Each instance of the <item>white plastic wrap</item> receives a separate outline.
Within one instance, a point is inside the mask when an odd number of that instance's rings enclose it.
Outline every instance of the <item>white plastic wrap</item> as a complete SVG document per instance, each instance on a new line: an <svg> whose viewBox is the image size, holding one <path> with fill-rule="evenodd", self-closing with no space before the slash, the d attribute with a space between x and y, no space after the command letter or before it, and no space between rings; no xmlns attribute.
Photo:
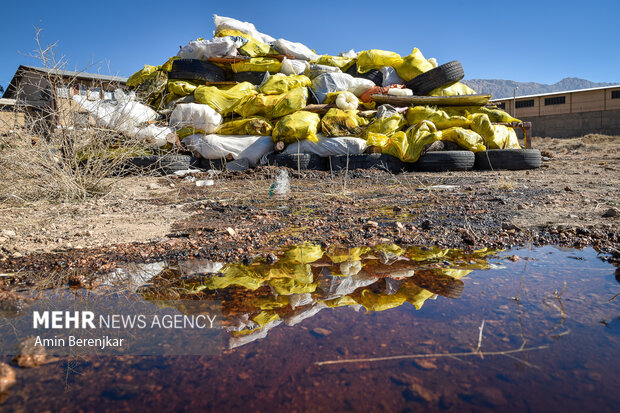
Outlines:
<svg viewBox="0 0 620 413"><path fill-rule="evenodd" d="M148 125L134 128L131 132L127 133L128 136L143 140L154 145L155 146L160 147L164 146L168 143L172 143L177 140L175 132L172 128L150 124Z"/></svg>
<svg viewBox="0 0 620 413"><path fill-rule="evenodd" d="M236 30L249 35L262 42L270 44L276 40L274 38L268 35L262 33L257 30L254 24L248 22L244 22L231 18L215 15L214 16L214 21L216 29L216 32L227 29Z"/></svg>
<svg viewBox="0 0 620 413"><path fill-rule="evenodd" d="M398 74L394 68L389 66L385 66L380 69L383 76L382 86L385 87L390 86L394 84L404 84L406 83Z"/></svg>
<svg viewBox="0 0 620 413"><path fill-rule="evenodd" d="M184 103L176 106L171 115L169 124L171 128L180 129L189 126L204 131L208 134L213 133L222 122L222 116L216 111L208 105L195 103Z"/></svg>
<svg viewBox="0 0 620 413"><path fill-rule="evenodd" d="M438 67L438 64L436 59L434 58L429 58L428 61L433 67L434 68Z"/></svg>
<svg viewBox="0 0 620 413"><path fill-rule="evenodd" d="M335 104L339 109L344 110L353 110L357 109L359 105L359 101L357 97L353 93L345 91L341 93L337 96Z"/></svg>
<svg viewBox="0 0 620 413"><path fill-rule="evenodd" d="M405 88L392 88L388 90L388 95L393 96L413 96L413 92L411 89Z"/></svg>
<svg viewBox="0 0 620 413"><path fill-rule="evenodd" d="M310 66L308 62L303 60L292 60L286 58L282 59L281 72L287 75L296 75L303 74L307 70L309 70Z"/></svg>
<svg viewBox="0 0 620 413"><path fill-rule="evenodd" d="M354 137L333 137L327 138L321 134L317 134L318 141L314 142L307 140L298 141L288 145L282 153L286 154L309 153L324 157L328 156L345 155L358 155L363 153L367 147L366 140Z"/></svg>
<svg viewBox="0 0 620 413"><path fill-rule="evenodd" d="M306 46L301 43L293 42L281 38L274 41L273 47L281 53L288 55L293 55L297 59L309 61L316 60L320 57Z"/></svg>
<svg viewBox="0 0 620 413"><path fill-rule="evenodd" d="M345 73L324 73L312 79L312 88L320 103L323 103L328 93L340 91L348 91L359 97L370 88L376 86L373 82L367 79L354 77Z"/></svg>
<svg viewBox="0 0 620 413"><path fill-rule="evenodd" d="M245 43L244 39L240 37L235 37L228 36L224 37L214 38L210 40L202 40L192 41L178 52L177 56L182 58L206 60L212 57L233 57L239 54L237 50L240 47Z"/></svg>
<svg viewBox="0 0 620 413"><path fill-rule="evenodd" d="M273 151L274 147L273 139L269 136L235 135L220 135L212 134L208 135L196 134L187 137L183 139L183 144L192 151L196 152L206 159L222 159L226 157L230 154L235 159L247 158L250 166L254 167L258 165L262 156Z"/></svg>
<svg viewBox="0 0 620 413"><path fill-rule="evenodd" d="M357 52L356 52L352 49L348 50L350 51L345 52L341 52L340 51L339 56L351 58L357 58L358 54Z"/></svg>

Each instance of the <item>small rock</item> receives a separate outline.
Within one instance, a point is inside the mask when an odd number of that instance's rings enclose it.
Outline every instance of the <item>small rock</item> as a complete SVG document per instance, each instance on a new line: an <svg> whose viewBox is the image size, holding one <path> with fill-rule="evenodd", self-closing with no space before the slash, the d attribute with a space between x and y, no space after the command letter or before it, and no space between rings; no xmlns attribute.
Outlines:
<svg viewBox="0 0 620 413"><path fill-rule="evenodd" d="M571 187L567 186L564 188L565 191L570 192L574 192L574 191Z"/></svg>
<svg viewBox="0 0 620 413"><path fill-rule="evenodd" d="M413 361L413 364L417 367L423 370L429 370L436 369L437 367L433 362L431 359L427 359L421 358L422 359L417 359Z"/></svg>
<svg viewBox="0 0 620 413"><path fill-rule="evenodd" d="M432 229L433 225L432 225L431 221L427 220L425 220L421 223L420 228L423 230L428 230Z"/></svg>
<svg viewBox="0 0 620 413"><path fill-rule="evenodd" d="M373 228L375 229L379 227L379 224L377 222L373 221L368 221L364 224L364 228Z"/></svg>
<svg viewBox="0 0 620 413"><path fill-rule="evenodd" d="M512 230L517 231L521 231L521 229L517 226L511 223L504 222L503 224L502 222L502 230L508 231Z"/></svg>
<svg viewBox="0 0 620 413"><path fill-rule="evenodd" d="M320 336L327 336L331 334L331 331L323 328L315 328L310 331L315 335Z"/></svg>
<svg viewBox="0 0 620 413"><path fill-rule="evenodd" d="M399 230L399 231L404 229L404 227L402 223L397 221L397 222L394 223L394 227L398 230Z"/></svg>
<svg viewBox="0 0 620 413"><path fill-rule="evenodd" d="M242 372L238 374L238 377L243 380L246 380L250 378L250 375L246 372Z"/></svg>
<svg viewBox="0 0 620 413"><path fill-rule="evenodd" d="M620 216L620 212L618 209L614 208L610 208L601 216L607 218L613 217L617 217Z"/></svg>
<svg viewBox="0 0 620 413"><path fill-rule="evenodd" d="M508 256L507 259L513 262L516 262L521 260L521 258L517 255L510 255L512 256Z"/></svg>
<svg viewBox="0 0 620 413"><path fill-rule="evenodd" d="M424 401L428 403L437 402L439 399L439 395L424 387L419 384L413 384L409 385L407 389L403 392L403 396L408 400L414 401L419 400Z"/></svg>
<svg viewBox="0 0 620 413"><path fill-rule="evenodd" d="M18 346L18 354L12 359L19 367L28 368L40 366L46 362L47 356L45 347L36 345L36 338L31 335L20 342Z"/></svg>
<svg viewBox="0 0 620 413"><path fill-rule="evenodd" d="M229 227L227 227L226 230L231 236L233 236L237 233L233 228Z"/></svg>
<svg viewBox="0 0 620 413"><path fill-rule="evenodd" d="M149 190L154 190L161 189L161 186L159 184L155 183L150 183L146 185L146 188Z"/></svg>
<svg viewBox="0 0 620 413"><path fill-rule="evenodd" d="M3 362L0 362L0 393L7 391L11 387L16 383L16 375L14 370L7 364Z"/></svg>
<svg viewBox="0 0 620 413"><path fill-rule="evenodd" d="M265 259L267 264L270 265L278 261L278 257L274 254L272 253L268 253Z"/></svg>
<svg viewBox="0 0 620 413"><path fill-rule="evenodd" d="M13 258L22 258L23 256L24 255L18 252L13 252L15 253L11 254Z"/></svg>
<svg viewBox="0 0 620 413"><path fill-rule="evenodd" d="M12 230L3 230L2 233L3 236L9 238L15 237L16 236L16 232Z"/></svg>

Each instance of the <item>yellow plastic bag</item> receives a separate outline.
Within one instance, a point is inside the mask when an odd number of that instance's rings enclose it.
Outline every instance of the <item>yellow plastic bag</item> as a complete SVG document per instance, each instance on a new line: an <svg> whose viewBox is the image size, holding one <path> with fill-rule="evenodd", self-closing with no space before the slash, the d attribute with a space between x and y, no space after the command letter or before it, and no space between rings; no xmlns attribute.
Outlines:
<svg viewBox="0 0 620 413"><path fill-rule="evenodd" d="M363 126L368 125L369 121L366 119L358 116L358 110L343 110L336 108L331 108L323 117L321 121L321 130L326 137L349 136L359 136L363 130Z"/></svg>
<svg viewBox="0 0 620 413"><path fill-rule="evenodd" d="M419 158L424 146L433 142L439 139L437 130L434 124L429 121L425 120L410 128L405 132L399 131L388 137L384 135L376 134L370 134L367 140L367 145L372 146L379 146L382 153L386 153L394 156L405 162L416 162Z"/></svg>
<svg viewBox="0 0 620 413"><path fill-rule="evenodd" d="M482 136L488 149L521 149L514 129L508 127L503 125L492 125L488 119L487 114L474 114L473 117L472 129Z"/></svg>
<svg viewBox="0 0 620 413"><path fill-rule="evenodd" d="M179 97L185 96L193 94L197 86L196 84L191 82L180 80L171 80L173 81L168 81L167 88L169 92Z"/></svg>
<svg viewBox="0 0 620 413"><path fill-rule="evenodd" d="M458 82L448 87L442 88L441 87L433 90L429 93L429 96L450 96L469 95L476 94L475 90L462 83Z"/></svg>
<svg viewBox="0 0 620 413"><path fill-rule="evenodd" d="M253 58L257 57L261 57L271 53L273 50L270 46L258 40L254 39L250 37L247 42L238 48L239 54Z"/></svg>
<svg viewBox="0 0 620 413"><path fill-rule="evenodd" d="M233 111L245 118L253 116L262 116L271 119L281 117L300 110L306 106L308 95L307 87L294 89L286 93L278 95L269 95L261 94L249 95L242 99Z"/></svg>
<svg viewBox="0 0 620 413"><path fill-rule="evenodd" d="M150 75L159 70L161 70L161 66L157 66L145 65L144 68L131 75L126 82L127 86L132 87L136 87L145 81Z"/></svg>
<svg viewBox="0 0 620 413"><path fill-rule="evenodd" d="M385 66L397 67L401 65L403 60L400 55L394 52L386 51L375 49L360 52L357 59L357 71L364 74L372 69L380 69Z"/></svg>
<svg viewBox="0 0 620 413"><path fill-rule="evenodd" d="M345 72L355 63L356 59L347 57L339 56L322 55L317 60L310 62L315 64L331 66L340 68L342 72Z"/></svg>
<svg viewBox="0 0 620 413"><path fill-rule="evenodd" d="M215 35L215 37L224 37L228 36L237 37L242 37L249 40L254 38L252 36L246 33L244 33L240 31L232 29L225 29L218 31Z"/></svg>
<svg viewBox="0 0 620 413"><path fill-rule="evenodd" d="M196 134L205 134L205 131L190 126L186 126L176 131L177 137L181 140L186 137L189 136Z"/></svg>
<svg viewBox="0 0 620 413"><path fill-rule="evenodd" d="M471 122L467 118L460 116L450 116L444 111L435 107L425 106L415 106L407 110L406 118L408 123L413 126L424 120L432 121L438 130L454 127L468 127Z"/></svg>
<svg viewBox="0 0 620 413"><path fill-rule="evenodd" d="M396 70L398 74L403 80L408 81L419 75L432 69L433 69L433 65L429 62L417 48L414 48L411 54L403 58L400 64L393 66Z"/></svg>
<svg viewBox="0 0 620 413"><path fill-rule="evenodd" d="M272 58L260 57L237 61L231 65L233 72L243 72L247 71L262 72L267 72L276 73L280 71L281 67L281 63L279 60Z"/></svg>
<svg viewBox="0 0 620 413"><path fill-rule="evenodd" d="M297 111L281 119L275 126L272 136L274 141L283 141L288 144L296 141L300 141L306 139L316 142L318 141L316 134L320 118L318 114L305 111Z"/></svg>
<svg viewBox="0 0 620 413"><path fill-rule="evenodd" d="M482 113L487 114L491 122L497 122L495 123L505 122L509 123L510 122L521 122L520 120L513 117L504 111L499 109L490 109L485 107L481 107L475 111L478 113Z"/></svg>
<svg viewBox="0 0 620 413"><path fill-rule="evenodd" d="M301 75L274 75L270 77L260 89L261 93L269 95L276 95L285 93L295 88L311 86L312 82L307 76Z"/></svg>
<svg viewBox="0 0 620 413"><path fill-rule="evenodd" d="M390 136L398 131L402 130L407 124L405 117L399 113L395 113L389 117L381 118L377 118L369 124L368 128L363 132L362 137L367 139L372 133L377 134L381 134L389 137Z"/></svg>
<svg viewBox="0 0 620 413"><path fill-rule="evenodd" d="M486 150L486 147L484 143L484 139L477 133L472 130L459 127L452 127L438 132L440 135L439 140L448 141L455 143L463 148L474 152L478 152Z"/></svg>
<svg viewBox="0 0 620 413"><path fill-rule="evenodd" d="M241 101L249 96L256 95L255 86L248 82L242 82L231 87L230 85L220 87L214 86L201 86L197 87L194 94L197 103L207 104L224 116L228 115Z"/></svg>
<svg viewBox="0 0 620 413"><path fill-rule="evenodd" d="M273 124L266 119L261 117L252 117L248 118L230 121L224 123L218 127L215 133L222 135L255 135L270 136L273 129Z"/></svg>

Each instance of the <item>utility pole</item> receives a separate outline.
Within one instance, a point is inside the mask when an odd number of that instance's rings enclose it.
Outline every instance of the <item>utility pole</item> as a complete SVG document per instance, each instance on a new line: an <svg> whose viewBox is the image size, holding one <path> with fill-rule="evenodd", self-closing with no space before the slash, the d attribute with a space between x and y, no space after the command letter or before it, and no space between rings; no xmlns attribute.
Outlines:
<svg viewBox="0 0 620 413"><path fill-rule="evenodd" d="M513 117L517 118L516 117L516 90L520 87L516 86L513 90Z"/></svg>

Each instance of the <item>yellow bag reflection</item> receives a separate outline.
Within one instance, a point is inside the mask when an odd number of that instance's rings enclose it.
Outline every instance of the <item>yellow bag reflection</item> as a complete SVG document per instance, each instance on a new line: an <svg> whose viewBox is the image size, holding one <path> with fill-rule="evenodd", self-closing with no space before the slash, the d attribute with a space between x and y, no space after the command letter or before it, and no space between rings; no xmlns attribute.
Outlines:
<svg viewBox="0 0 620 413"><path fill-rule="evenodd" d="M288 262L297 263L301 263L305 264L310 263L317 261L323 257L323 251L321 246L319 245L307 242L300 246L296 246L289 249L285 251L284 255L284 259Z"/></svg>
<svg viewBox="0 0 620 413"><path fill-rule="evenodd" d="M320 118L318 114L305 111L298 111L283 118L275 125L272 136L274 141L283 141L288 144L296 141L300 141L306 139L316 142L318 141L316 134Z"/></svg>
<svg viewBox="0 0 620 413"><path fill-rule="evenodd" d="M347 261L356 261L361 260L361 257L367 253L372 250L370 247L344 248L343 247L331 246L326 253L331 260L334 264L338 264Z"/></svg>
<svg viewBox="0 0 620 413"><path fill-rule="evenodd" d="M248 82L243 82L233 86L223 86L219 87L213 86L198 86L194 92L196 102L208 105L217 111L223 116L230 114L233 110L242 100L247 98L256 94L255 86Z"/></svg>

